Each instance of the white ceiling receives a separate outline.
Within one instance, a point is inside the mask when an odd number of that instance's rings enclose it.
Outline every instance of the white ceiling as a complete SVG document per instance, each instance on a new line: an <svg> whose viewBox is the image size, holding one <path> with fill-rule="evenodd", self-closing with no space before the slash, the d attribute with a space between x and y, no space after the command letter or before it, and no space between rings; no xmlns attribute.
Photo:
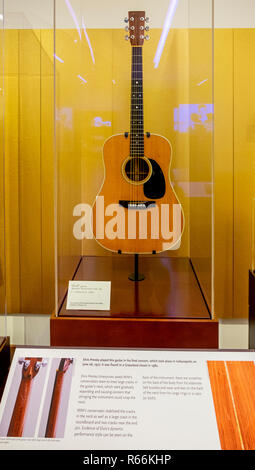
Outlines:
<svg viewBox="0 0 255 470"><path fill-rule="evenodd" d="M75 21L81 26L82 18L86 27L91 28L120 28L124 25L123 20L129 10L146 10L146 14L150 17L150 27L162 28L169 8L176 6L171 26L176 28L187 27L209 27L212 22L212 0L92 0L55 0L56 16L56 27L61 28L75 28ZM54 19L54 0L0 0L0 13L2 3L4 3L4 22L6 28L53 28ZM215 27L255 27L255 0L214 0Z"/></svg>

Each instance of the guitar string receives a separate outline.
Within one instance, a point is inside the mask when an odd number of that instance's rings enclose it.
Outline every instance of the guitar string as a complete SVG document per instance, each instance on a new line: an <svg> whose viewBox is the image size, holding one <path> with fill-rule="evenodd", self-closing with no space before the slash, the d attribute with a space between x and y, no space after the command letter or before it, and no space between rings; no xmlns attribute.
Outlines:
<svg viewBox="0 0 255 470"><path fill-rule="evenodd" d="M144 147L143 116L143 99L142 78L143 74L142 63L142 47L132 47L132 68L131 81L132 79L131 88L131 137L130 135L131 143L130 147L131 153L131 170L130 174L134 184L131 186L138 186L139 181L145 176L146 178L146 168L143 161L144 153ZM138 192L138 188L133 188L133 194Z"/></svg>
<svg viewBox="0 0 255 470"><path fill-rule="evenodd" d="M132 124L132 164L133 174L132 179L134 182L135 178L135 154L134 135L134 121ZM133 80L136 80L136 48L133 48ZM135 201L135 187L133 184L133 201ZM132 122L134 118L134 110L132 106ZM135 81L133 84L133 89L135 93Z"/></svg>
<svg viewBox="0 0 255 470"><path fill-rule="evenodd" d="M131 65L131 101L130 118L130 164L128 168L129 168L129 173L132 177L131 169L132 170L131 164L132 146L132 140L131 136L132 132L132 87L133 69L133 49L132 47ZM132 194L132 186L130 189L130 198Z"/></svg>
<svg viewBox="0 0 255 470"><path fill-rule="evenodd" d="M138 54L139 48L135 48L135 98L135 109L138 109L137 104L137 94L139 89L138 74ZM134 138L135 158L134 162L135 168L135 183L137 183L138 179L137 171L138 167L138 158L137 143L136 138L137 140L136 134L138 130L139 126L138 127L138 122L136 122L135 125L133 137ZM139 116L139 111L137 114L135 110L133 110L135 118L138 113ZM136 192L137 194L138 190L136 186L135 184ZM138 199L136 194L136 200Z"/></svg>
<svg viewBox="0 0 255 470"><path fill-rule="evenodd" d="M137 157L136 138L137 124L138 124L136 121L134 128L133 136L134 152L134 182L137 183ZM135 48L135 62L134 66L135 72L135 101L135 110L137 107L137 93L139 86L138 84L137 63L138 48ZM133 116L136 117L136 114L139 114L139 113L136 113L134 109L133 110ZM137 189L135 184L134 186L135 190L135 193L137 193ZM138 197L134 198L137 199L137 198Z"/></svg>
<svg viewBox="0 0 255 470"><path fill-rule="evenodd" d="M137 129L137 122L134 129L133 137L134 149L134 178L135 184L137 181L137 157L136 144L136 140L135 133ZM138 76L137 75L137 54L138 48L135 48L135 67L134 65L135 71L135 91L136 89L135 98L135 108L136 110L137 91L138 87L137 81ZM134 185L135 193L135 197L137 190L136 185ZM133 110L134 115L136 115L136 112Z"/></svg>
<svg viewBox="0 0 255 470"><path fill-rule="evenodd" d="M131 180L132 182L133 176L133 117L132 100L133 88L134 68L134 49L132 46L132 56L131 81L132 79L131 86L131 130L130 137L131 151L130 168L130 172ZM134 196L134 189L132 184L131 183L132 200L133 202Z"/></svg>
<svg viewBox="0 0 255 470"><path fill-rule="evenodd" d="M133 118L133 120L135 116L135 112L134 110L136 107L137 87L137 60L137 48L134 48L134 81L135 79L134 86L134 94L135 92L134 104L135 108L132 109ZM133 145L133 170L134 168L133 181L135 183L136 181L136 167L137 163L136 158L136 154L135 135L137 123L136 121L133 125L132 139ZM134 196L136 196L136 185L134 184ZM136 198L137 197L134 197L134 202Z"/></svg>
<svg viewBox="0 0 255 470"><path fill-rule="evenodd" d="M139 84L138 87L138 92L136 95L136 101L138 108L139 112L140 110L138 100L138 98L140 90L140 66L140 54L139 56L140 50L140 46L137 51L137 79ZM138 173L136 178L138 183L140 180L140 158L138 150L138 146L136 143L137 161L136 159L137 173ZM138 133L139 129L139 126L136 130L138 143L139 145L139 142L140 138ZM137 193L136 197L138 200L138 184L137 187ZM141 114L140 112L137 114Z"/></svg>
<svg viewBox="0 0 255 470"><path fill-rule="evenodd" d="M139 64L139 49L141 48L137 48L137 57L136 61L137 65L137 71L136 76L138 83L137 91L136 96L136 100L139 118L140 116L140 111L138 107L138 97L140 89L140 83ZM137 184L136 188L137 192L137 196L136 199L138 199L138 192L139 172L139 164L140 160L139 156L137 140L136 141L136 168L137 172L136 179ZM136 133L139 131L140 123L140 121L136 127ZM138 143L139 141L139 136L138 138Z"/></svg>
<svg viewBox="0 0 255 470"><path fill-rule="evenodd" d="M133 177L133 182L135 179L135 153L134 134L134 122L133 120L132 133L132 159ZM133 80L136 80L136 48L133 49L134 53L133 60L134 60L133 69L134 72L133 76ZM133 89L135 93L136 88L135 86L136 82L133 82ZM135 200L135 187L133 184L134 196L134 202ZM132 114L134 120L134 109L132 106ZM135 99L132 101L135 102Z"/></svg>
<svg viewBox="0 0 255 470"><path fill-rule="evenodd" d="M131 177L132 175L131 159L132 151L132 136L131 138L132 132L132 91L133 67L133 47L132 49L131 66L131 101L130 118L130 161L129 170ZM131 194L132 196L132 186L130 189Z"/></svg>
<svg viewBox="0 0 255 470"><path fill-rule="evenodd" d="M139 88L135 85L137 85L137 48L135 48L134 51L134 80L135 78L134 87L135 95L134 104L135 106L132 111L133 113L133 119L136 115L135 110L136 106L137 88ZM136 182L136 167L137 163L136 158L136 151L135 138L135 134L136 130L137 122L135 122L133 128L133 154L134 174L134 182ZM136 194L136 188L134 184L134 191Z"/></svg>
<svg viewBox="0 0 255 470"><path fill-rule="evenodd" d="M134 143L133 139L134 125L134 113L133 111L134 95L132 95L131 104L131 116L132 114L131 134L130 139L131 137L131 146L132 150L131 155L131 159L132 177L132 182L134 179ZM132 51L132 94L134 93L134 89L135 69L135 49L133 46ZM134 187L132 183L132 192L133 194L132 201L134 201Z"/></svg>
<svg viewBox="0 0 255 470"><path fill-rule="evenodd" d="M132 149L133 157L134 177L133 175L134 182L139 183L140 179L142 176L141 167L142 169L142 161L141 157L143 152L143 143L141 139L143 133L142 130L143 119L142 112L143 111L142 106L142 65L141 56L142 48L138 47L134 49L134 67L133 86L132 107L133 124L132 129ZM138 193L138 188L136 188L136 192ZM135 184L136 187L139 184Z"/></svg>
<svg viewBox="0 0 255 470"><path fill-rule="evenodd" d="M133 84L133 59L134 61L133 52L133 46L132 48L132 55L131 74L131 101L130 120L130 160L129 171L131 179L131 181L133 176L132 155L133 151L132 148L133 144L132 139L132 123L133 117L132 106L132 102ZM131 202L133 199L133 188L131 183L131 196L132 194Z"/></svg>
<svg viewBox="0 0 255 470"><path fill-rule="evenodd" d="M136 178L136 154L135 143L134 134L135 128L133 128L133 152L134 158L133 156L134 171L134 175L133 179L135 182ZM134 52L134 79L136 80L136 53L137 51L135 47ZM134 184L134 193L136 192L136 188ZM133 108L133 118L135 113ZM136 81L135 82L135 92L136 90ZM136 94L135 96L135 104L136 102ZM134 200L136 199L134 196Z"/></svg>

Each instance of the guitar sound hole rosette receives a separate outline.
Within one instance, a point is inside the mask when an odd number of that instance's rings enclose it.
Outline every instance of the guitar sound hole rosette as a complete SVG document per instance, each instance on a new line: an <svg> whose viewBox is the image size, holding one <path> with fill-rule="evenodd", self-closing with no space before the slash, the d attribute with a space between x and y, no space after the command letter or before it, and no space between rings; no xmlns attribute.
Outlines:
<svg viewBox="0 0 255 470"><path fill-rule="evenodd" d="M138 185L146 183L150 178L152 174L152 166L150 162L147 157L143 156L136 157L134 156L130 157L129 155L124 161L122 165L122 172L123 176L127 182L131 184Z"/></svg>

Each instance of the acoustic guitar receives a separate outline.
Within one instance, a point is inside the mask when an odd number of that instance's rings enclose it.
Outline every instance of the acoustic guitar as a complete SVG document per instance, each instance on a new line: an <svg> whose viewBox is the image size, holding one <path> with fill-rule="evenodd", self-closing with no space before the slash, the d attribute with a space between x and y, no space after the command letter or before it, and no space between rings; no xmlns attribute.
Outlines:
<svg viewBox="0 0 255 470"><path fill-rule="evenodd" d="M103 183L95 202L92 213L93 234L98 243L105 248L117 253L148 254L179 248L184 227L184 214L180 203L173 189L170 179L170 166L172 151L170 142L164 137L144 131L143 90L143 59L142 54L144 39L150 38L145 34L148 29L144 11L130 11L125 21L130 24L125 27L129 34L126 39L130 41L132 48L131 87L130 132L111 136L104 144L103 151L103 157L105 174Z"/></svg>

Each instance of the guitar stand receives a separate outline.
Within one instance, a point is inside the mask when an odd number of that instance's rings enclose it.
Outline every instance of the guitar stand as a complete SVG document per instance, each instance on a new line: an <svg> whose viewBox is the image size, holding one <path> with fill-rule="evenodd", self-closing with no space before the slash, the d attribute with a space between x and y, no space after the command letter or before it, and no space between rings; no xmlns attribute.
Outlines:
<svg viewBox="0 0 255 470"><path fill-rule="evenodd" d="M135 282L144 280L145 278L145 276L143 274L139 273L138 264L139 259L138 258L138 254L134 254L134 272L132 273L128 276L129 280L135 281Z"/></svg>

